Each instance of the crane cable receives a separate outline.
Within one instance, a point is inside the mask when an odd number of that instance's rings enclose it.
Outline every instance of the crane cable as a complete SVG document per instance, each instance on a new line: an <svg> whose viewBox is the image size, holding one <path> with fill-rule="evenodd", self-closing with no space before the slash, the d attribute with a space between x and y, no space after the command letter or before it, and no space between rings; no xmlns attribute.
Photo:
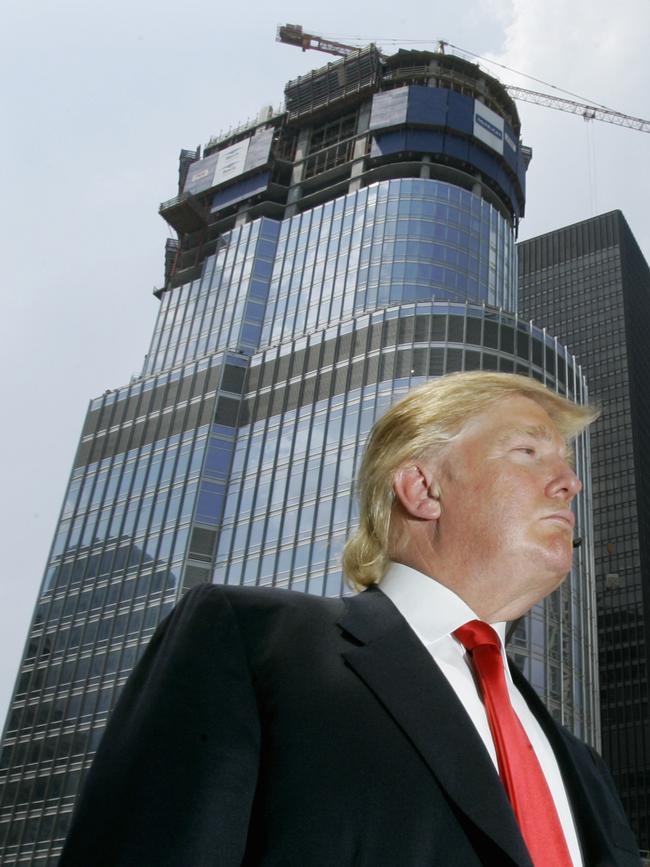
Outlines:
<svg viewBox="0 0 650 867"><path fill-rule="evenodd" d="M588 179L590 194L590 203L593 217L597 215L598 199L598 187L597 182L598 178L596 160L596 148L593 124L593 119L589 118L585 118L587 129L587 159Z"/></svg>
<svg viewBox="0 0 650 867"><path fill-rule="evenodd" d="M443 44L465 55L495 66L564 94L607 111L618 112L610 107L589 98L565 89L529 74L515 69L495 60L488 58L444 40L402 39L368 39L358 36L338 36L333 38L340 40L350 39L366 45L370 42L377 44L414 45L429 45L435 42Z"/></svg>

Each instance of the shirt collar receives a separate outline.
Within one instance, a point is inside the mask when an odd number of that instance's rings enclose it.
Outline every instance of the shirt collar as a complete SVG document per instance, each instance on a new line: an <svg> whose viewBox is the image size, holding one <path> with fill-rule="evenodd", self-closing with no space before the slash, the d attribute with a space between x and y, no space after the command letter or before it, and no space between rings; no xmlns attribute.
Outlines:
<svg viewBox="0 0 650 867"><path fill-rule="evenodd" d="M393 603L425 646L430 646L441 639L450 635L458 628L469 621L482 619L456 593L433 578L405 565L392 562L380 583L380 588ZM506 622L500 622L491 624L499 636L504 647L505 641Z"/></svg>

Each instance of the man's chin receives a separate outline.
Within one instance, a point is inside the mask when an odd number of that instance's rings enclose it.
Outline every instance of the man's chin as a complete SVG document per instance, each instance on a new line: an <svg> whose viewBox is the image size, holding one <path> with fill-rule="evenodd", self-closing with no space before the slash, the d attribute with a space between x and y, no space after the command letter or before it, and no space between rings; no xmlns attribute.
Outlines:
<svg viewBox="0 0 650 867"><path fill-rule="evenodd" d="M549 593L554 591L564 583L568 576L570 572L570 568L565 571L558 575L557 575L554 583L549 591Z"/></svg>
<svg viewBox="0 0 650 867"><path fill-rule="evenodd" d="M556 576L557 584L556 586L562 583L571 570L573 562L573 534L562 533L560 537L556 536L551 541L547 540L542 544L543 550L538 552L538 556L541 562L545 562L547 566L550 575ZM531 565L534 561L535 560L531 560Z"/></svg>
<svg viewBox="0 0 650 867"><path fill-rule="evenodd" d="M536 583L538 591L538 597L533 604L537 604L556 590L562 585L569 575L571 568L571 561L569 560L568 564L564 561L549 563L547 571L542 575L538 575L539 579Z"/></svg>

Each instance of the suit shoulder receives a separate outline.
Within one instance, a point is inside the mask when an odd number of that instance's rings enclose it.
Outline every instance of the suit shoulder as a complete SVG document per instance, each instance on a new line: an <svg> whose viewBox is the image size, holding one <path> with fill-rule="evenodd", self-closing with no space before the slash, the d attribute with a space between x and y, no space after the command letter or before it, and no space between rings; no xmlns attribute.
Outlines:
<svg viewBox="0 0 650 867"><path fill-rule="evenodd" d="M236 614L246 615L256 613L274 615L284 613L289 617L293 615L304 618L337 618L343 610L343 600L339 597L319 597L282 588L237 586L213 584L202 584L191 589L178 604L176 610L183 610L194 613L198 610L207 612L216 608L229 608Z"/></svg>
<svg viewBox="0 0 650 867"><path fill-rule="evenodd" d="M299 645L302 649L328 646L337 641L341 631L337 624L343 614L345 603L341 598L324 598L278 588L267 588L215 585L204 585L191 590L180 604L179 609L192 607L191 622L185 622L183 631L188 635L197 630L235 629L245 648L251 664L262 655L282 653L282 648L292 648L292 654ZM179 616L186 618L182 609Z"/></svg>
<svg viewBox="0 0 650 867"><path fill-rule="evenodd" d="M573 733L563 725L558 727L565 741L574 755L580 755L590 766L594 766L601 775L604 776L613 788L613 783L609 769L604 760L596 749L573 734Z"/></svg>
<svg viewBox="0 0 650 867"><path fill-rule="evenodd" d="M595 766L599 772L605 772L609 778L609 770L606 764L596 749L583 740L572 733L565 725L557 724L560 733L569 749L575 756L579 756L591 766Z"/></svg>

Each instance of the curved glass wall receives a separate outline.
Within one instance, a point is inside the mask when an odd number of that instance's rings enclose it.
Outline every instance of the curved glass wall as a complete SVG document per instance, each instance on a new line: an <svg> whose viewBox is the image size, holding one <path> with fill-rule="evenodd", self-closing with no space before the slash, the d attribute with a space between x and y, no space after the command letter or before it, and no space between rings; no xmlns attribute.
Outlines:
<svg viewBox="0 0 650 867"><path fill-rule="evenodd" d="M144 374L185 363L204 354L230 348L248 353L313 331L356 314L398 303L443 299L480 302L516 311L516 267L512 229L495 208L480 197L441 180L403 179L380 182L279 222L264 217L223 235L217 255L206 259L201 279L164 294Z"/></svg>

